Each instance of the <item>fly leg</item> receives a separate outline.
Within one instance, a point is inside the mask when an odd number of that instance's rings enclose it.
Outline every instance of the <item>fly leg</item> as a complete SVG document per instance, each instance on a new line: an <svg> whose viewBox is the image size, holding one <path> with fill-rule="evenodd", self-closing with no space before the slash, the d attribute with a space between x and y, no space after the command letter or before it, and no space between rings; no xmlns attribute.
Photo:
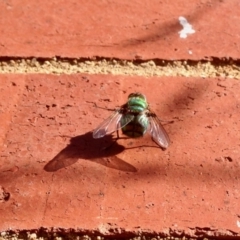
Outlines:
<svg viewBox="0 0 240 240"><path fill-rule="evenodd" d="M120 137L119 136L119 129L117 129L116 133L117 131L117 136L112 142L110 145L103 148L102 147L102 151L105 151L111 148L117 141Z"/></svg>
<svg viewBox="0 0 240 240"><path fill-rule="evenodd" d="M96 106L98 105L94 102L86 101L89 103L93 103L94 105L94 107L105 110L112 111L116 111L116 109L110 109L102 107Z"/></svg>

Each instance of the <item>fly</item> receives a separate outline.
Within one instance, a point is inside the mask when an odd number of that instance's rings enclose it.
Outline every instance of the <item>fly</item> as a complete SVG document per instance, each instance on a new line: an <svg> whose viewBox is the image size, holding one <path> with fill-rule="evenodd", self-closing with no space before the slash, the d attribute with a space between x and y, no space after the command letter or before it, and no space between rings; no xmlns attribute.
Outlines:
<svg viewBox="0 0 240 240"><path fill-rule="evenodd" d="M131 138L135 138L144 136L148 132L152 138L159 146L163 148L167 148L170 144L170 140L167 133L160 122L160 121L154 112L150 110L146 97L140 93L131 93L128 97L128 101L118 109L115 110L113 114L100 124L93 132L93 138L101 138L108 134L110 134L121 129L122 129L123 134Z"/></svg>

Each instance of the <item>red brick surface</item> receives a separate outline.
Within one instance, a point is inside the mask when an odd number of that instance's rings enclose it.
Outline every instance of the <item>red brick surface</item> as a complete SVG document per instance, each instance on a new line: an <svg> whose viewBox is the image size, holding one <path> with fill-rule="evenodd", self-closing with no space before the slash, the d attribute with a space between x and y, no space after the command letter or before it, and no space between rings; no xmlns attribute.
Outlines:
<svg viewBox="0 0 240 240"><path fill-rule="evenodd" d="M165 59L202 59L213 56L239 58L239 50L240 15L238 11L240 7L240 0L223 1L217 0L195 0L191 1L183 0L179 1L137 0L106 1L46 0L39 1L18 0L14 1L1 1L0 5L1 23L0 56L16 56L51 57L55 56L68 57L91 57L96 56L129 59L139 58L146 59L158 58ZM181 39L178 33L182 28L177 19L181 16L185 17L197 32L186 39Z"/></svg>
<svg viewBox="0 0 240 240"><path fill-rule="evenodd" d="M96 230L103 234L120 234L126 231L168 234L174 233L192 236L216 236L221 235L240 236L240 149L240 99L240 82L232 79L153 77L149 78L105 75L62 75L58 76L38 74L32 75L7 75L1 74L0 82L0 231L20 229L37 229L41 227L70 228L91 231ZM37 1L18 0L0 2L0 57L51 57L56 56L72 58L95 57L93 56L127 59L190 59L201 60L213 57L239 59L240 25L239 0L223 1L218 0L170 1L144 0L120 1L75 1L49 0ZM147 136L140 139L121 139L108 150L101 150L112 142L115 135L96 140L92 138L92 130L112 113L95 107L114 108L126 102L128 94L139 90L145 94L152 108L162 120L171 140L171 146L164 152ZM185 16L196 32L185 39L181 39L178 33L182 28L178 21L179 16Z"/></svg>
<svg viewBox="0 0 240 240"><path fill-rule="evenodd" d="M240 123L239 116L239 81L214 79L117 77L111 76L82 75L64 76L32 75L25 76L8 75L1 78L2 93L8 93L9 115L2 115L11 121L4 125L5 129L1 154L0 169L0 184L5 193L11 193L8 202L2 198L0 204L1 219L0 231L8 229L29 229L41 227L58 227L97 230L104 234L119 233L123 231L169 232L186 233L195 237L202 232L210 235L221 234L235 235L240 232L236 221L240 221L239 212L240 207L239 154ZM147 136L141 139L121 139L107 151L100 150L112 142L110 137L94 140L90 132L102 121L110 115L109 111L93 107L95 102L100 107L113 108L125 103L128 93L139 91L145 94L152 108L162 120L175 122L163 124L171 139L171 146L164 152Z"/></svg>

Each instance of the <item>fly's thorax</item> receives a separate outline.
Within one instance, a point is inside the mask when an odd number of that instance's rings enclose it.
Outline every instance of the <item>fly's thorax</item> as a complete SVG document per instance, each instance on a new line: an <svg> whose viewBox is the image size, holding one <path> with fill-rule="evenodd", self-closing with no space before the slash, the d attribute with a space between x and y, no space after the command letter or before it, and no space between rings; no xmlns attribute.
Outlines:
<svg viewBox="0 0 240 240"><path fill-rule="evenodd" d="M148 104L146 98L143 94L138 93L134 93L129 95L127 104L130 111L139 113L144 111L144 110L148 108Z"/></svg>

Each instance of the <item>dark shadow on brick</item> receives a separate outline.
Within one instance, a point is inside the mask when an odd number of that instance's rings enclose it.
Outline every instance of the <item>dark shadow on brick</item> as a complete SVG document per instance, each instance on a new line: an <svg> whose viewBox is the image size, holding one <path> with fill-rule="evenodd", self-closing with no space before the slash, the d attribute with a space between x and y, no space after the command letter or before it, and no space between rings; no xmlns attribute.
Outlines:
<svg viewBox="0 0 240 240"><path fill-rule="evenodd" d="M62 150L49 162L44 166L44 170L48 172L53 172L58 170L69 166L75 163L80 159L85 159L102 165L106 167L128 172L136 172L137 170L135 167L117 157L116 155L122 152L125 148L116 142L113 143L113 141L112 135L105 136L104 138L98 139L94 139L92 136L92 132L88 132L85 134L81 135L71 138L69 145ZM112 142L112 146L108 148L105 148L111 144Z"/></svg>

